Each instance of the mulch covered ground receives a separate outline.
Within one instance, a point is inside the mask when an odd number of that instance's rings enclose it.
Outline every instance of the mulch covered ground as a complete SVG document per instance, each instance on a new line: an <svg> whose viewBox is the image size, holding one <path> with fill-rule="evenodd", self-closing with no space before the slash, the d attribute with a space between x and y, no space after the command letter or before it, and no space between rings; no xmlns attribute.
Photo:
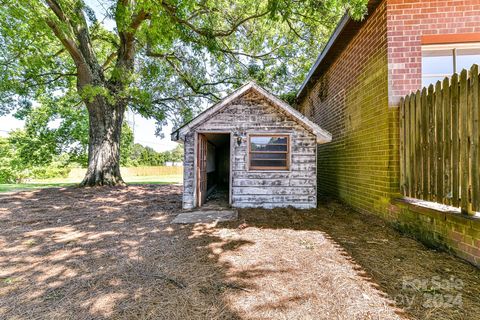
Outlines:
<svg viewBox="0 0 480 320"><path fill-rule="evenodd" d="M427 249L417 242L401 235L374 216L359 214L335 202L327 201L317 210L299 211L290 209L268 210L240 210L240 221L214 225L175 226L169 223L180 209L181 186L132 186L125 188L85 189L68 188L27 191L0 197L0 319L86 319L99 318L158 319L390 319L405 318L428 319L478 319L480 312L480 270L449 255Z"/></svg>

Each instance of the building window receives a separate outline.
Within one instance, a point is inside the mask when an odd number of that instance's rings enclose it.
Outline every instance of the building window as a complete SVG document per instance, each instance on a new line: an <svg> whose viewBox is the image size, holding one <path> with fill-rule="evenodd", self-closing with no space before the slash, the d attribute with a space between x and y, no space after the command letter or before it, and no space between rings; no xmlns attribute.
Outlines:
<svg viewBox="0 0 480 320"><path fill-rule="evenodd" d="M289 170L289 135L249 135L249 166L250 170Z"/></svg>
<svg viewBox="0 0 480 320"><path fill-rule="evenodd" d="M459 73L464 69L469 70L473 64L480 64L480 42L474 43L455 44L435 45L426 45L422 46L422 86L426 87L439 81L442 81L445 77L449 77L455 73Z"/></svg>

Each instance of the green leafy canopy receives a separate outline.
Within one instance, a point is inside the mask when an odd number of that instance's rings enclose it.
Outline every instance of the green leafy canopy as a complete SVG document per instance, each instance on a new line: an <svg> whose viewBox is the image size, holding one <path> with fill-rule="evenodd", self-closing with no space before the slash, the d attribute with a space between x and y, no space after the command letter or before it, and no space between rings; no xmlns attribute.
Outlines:
<svg viewBox="0 0 480 320"><path fill-rule="evenodd" d="M88 138L88 119L84 103L100 94L113 103L116 99L127 99L129 109L147 118L155 118L160 128L168 118L177 125L191 118L208 104L214 102L250 78L278 94L292 95L298 87L341 15L346 11L359 20L365 13L367 0L147 0L90 1L74 0L3 0L0 9L0 115L15 112L17 117L30 120L30 127L42 131L47 122L57 119L62 122L63 143L71 143L66 136L80 143ZM101 68L95 69L101 82L81 86L81 65L74 59L77 47L91 64L97 63ZM133 43L132 59L124 59L130 52L123 53L122 45ZM134 62L133 73L124 64ZM112 85L121 82L121 90ZM44 111L32 111L39 108Z"/></svg>

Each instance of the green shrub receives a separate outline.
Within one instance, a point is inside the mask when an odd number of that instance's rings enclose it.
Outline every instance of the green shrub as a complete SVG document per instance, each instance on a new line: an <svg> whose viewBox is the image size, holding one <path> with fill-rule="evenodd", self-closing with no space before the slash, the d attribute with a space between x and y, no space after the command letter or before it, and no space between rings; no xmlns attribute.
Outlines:
<svg viewBox="0 0 480 320"><path fill-rule="evenodd" d="M36 167L31 170L31 177L37 179L43 179L60 178L64 178L68 177L69 174L71 169L68 167Z"/></svg>
<svg viewBox="0 0 480 320"><path fill-rule="evenodd" d="M22 183L29 179L32 173L28 170L19 170L9 167L0 167L0 183L8 183L6 184L15 183Z"/></svg>
<svg viewBox="0 0 480 320"><path fill-rule="evenodd" d="M14 170L10 169L12 168L4 167L0 167L0 183L5 184L11 183L15 183L16 181L16 176Z"/></svg>

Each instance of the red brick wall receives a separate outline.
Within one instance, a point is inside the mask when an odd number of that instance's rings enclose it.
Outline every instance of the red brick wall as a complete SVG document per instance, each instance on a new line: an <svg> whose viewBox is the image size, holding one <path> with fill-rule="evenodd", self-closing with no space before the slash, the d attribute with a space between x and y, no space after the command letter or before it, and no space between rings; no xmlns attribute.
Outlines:
<svg viewBox="0 0 480 320"><path fill-rule="evenodd" d="M480 0L467 1L461 0L388 0L387 5L388 61L389 65L389 83L390 105L396 105L400 98L421 88L421 46L422 36L429 35L480 33Z"/></svg>
<svg viewBox="0 0 480 320"><path fill-rule="evenodd" d="M327 71L300 102L300 110L333 135L333 142L319 146L318 157L318 181L319 193L339 198L358 210L374 212L385 214L388 202L394 192L398 191L398 146L394 143L398 136L396 110L388 107L388 87L386 2L384 1L368 18L357 35L352 40Z"/></svg>

